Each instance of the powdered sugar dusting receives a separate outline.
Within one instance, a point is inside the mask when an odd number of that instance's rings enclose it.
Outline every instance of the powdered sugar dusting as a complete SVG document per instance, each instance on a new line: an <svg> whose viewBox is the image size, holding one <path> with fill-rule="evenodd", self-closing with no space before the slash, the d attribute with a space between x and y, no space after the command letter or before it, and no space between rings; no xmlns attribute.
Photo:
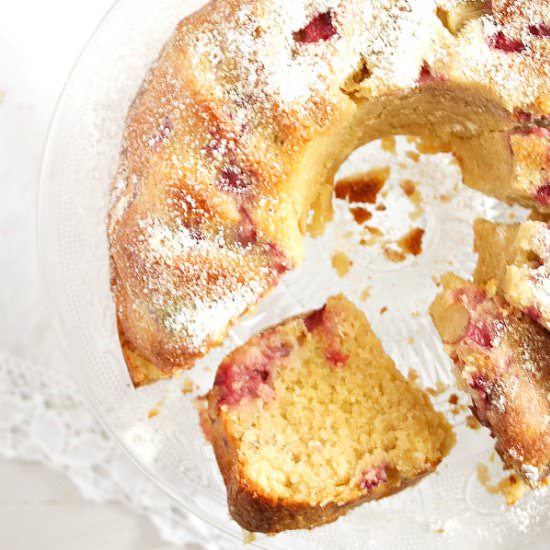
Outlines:
<svg viewBox="0 0 550 550"><path fill-rule="evenodd" d="M114 263L131 299L139 300L156 323L169 333L169 337L194 352L207 350L209 341L220 340L227 325L257 302L299 256L298 229L301 205L285 204L279 188L291 181L291 158L299 159L308 143L345 119L358 103L394 93L416 92L418 77L425 63L446 81L484 86L510 110L541 111L550 78L545 30L546 12L525 6L511 18L504 11L525 2L493 2L493 12L468 22L458 36L451 35L436 15L437 0L246 0L240 3L214 2L181 23L130 112L121 168L113 193L110 227ZM508 53L491 47L488 38L501 31L514 37L520 26L526 52ZM304 41L300 33L316 20L325 24ZM346 85L358 75L358 94L350 93ZM285 241L278 235L292 226ZM154 212L158 217L147 217L144 212Z"/></svg>
<svg viewBox="0 0 550 550"><path fill-rule="evenodd" d="M273 268L246 253L238 243L227 244L223 233L206 236L175 221L171 228L155 217L141 219L138 225L143 232L142 242L148 261L144 270L156 273L157 277L147 277L144 292L159 310L164 328L172 334L185 341L188 348L196 352L202 352L208 340L216 341L223 338L230 322L244 313L272 283L273 278L277 276ZM164 266L160 273L154 269L159 263ZM242 272L248 273L247 277L239 277ZM176 275L170 276L174 268Z"/></svg>
<svg viewBox="0 0 550 550"><path fill-rule="evenodd" d="M509 109L521 108L544 115L550 107L548 100L548 82L550 78L550 44L533 33L533 28L550 21L550 5L546 2L529 2L521 0L500 0L491 2L492 12L469 22L457 37L449 38L451 45L447 48L436 48L432 51L434 64L440 73L449 76L452 80L482 83L495 92ZM499 34L503 40L517 41L521 46L515 51L504 51L495 47L495 38Z"/></svg>

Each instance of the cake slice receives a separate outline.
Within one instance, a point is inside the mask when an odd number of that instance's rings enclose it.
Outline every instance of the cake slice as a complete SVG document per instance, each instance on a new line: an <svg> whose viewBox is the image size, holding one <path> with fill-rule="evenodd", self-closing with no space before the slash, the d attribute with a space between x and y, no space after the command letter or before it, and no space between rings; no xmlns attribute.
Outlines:
<svg viewBox="0 0 550 550"><path fill-rule="evenodd" d="M498 289L510 304L523 311L550 330L550 226L542 221L530 221L514 224L500 224L478 219L474 225L475 237L474 248L479 256L474 278L477 283L485 284L494 278Z"/></svg>
<svg viewBox="0 0 550 550"><path fill-rule="evenodd" d="M454 444L454 435L442 414L435 411L426 393L406 380L386 354L363 314L343 296L331 297L321 309L285 321L264 331L230 354L220 365L208 401L213 447L226 485L230 514L246 530L273 533L289 529L308 528L333 521L360 503L389 495L415 483L436 468Z"/></svg>
<svg viewBox="0 0 550 550"><path fill-rule="evenodd" d="M491 430L491 434L496 440L496 449L507 467L513 468L531 487L537 487L549 473L550 457L550 334L538 323L509 304L490 287L483 288L449 274L442 279L444 289L432 305L430 312L435 325L455 366L459 386L471 395L472 411L482 424Z"/></svg>

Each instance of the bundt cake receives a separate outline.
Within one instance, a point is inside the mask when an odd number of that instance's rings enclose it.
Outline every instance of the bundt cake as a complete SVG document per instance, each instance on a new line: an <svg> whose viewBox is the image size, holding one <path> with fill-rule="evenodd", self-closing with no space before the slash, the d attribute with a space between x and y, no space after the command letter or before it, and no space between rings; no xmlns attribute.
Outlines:
<svg viewBox="0 0 550 550"><path fill-rule="evenodd" d="M319 234L331 214L332 180L340 164L354 149L371 140L397 134L415 134L457 154L466 184L503 200L550 211L550 187L547 152L550 105L550 1L543 0L216 0L181 21L162 51L129 110L108 224L114 294L123 351L135 385L147 383L186 368L224 338L229 325L255 306L286 272L302 262L304 233Z"/></svg>
<svg viewBox="0 0 550 550"><path fill-rule="evenodd" d="M521 310L550 330L550 228L546 222L528 220L524 223L510 224L493 223L485 220L477 220L474 227L475 238L474 248L478 255L478 261L473 280L483 285L494 279L498 290L512 306Z"/></svg>
<svg viewBox="0 0 550 550"><path fill-rule="evenodd" d="M272 533L288 529L309 528L332 521L363 502L384 497L401 490L433 471L454 445L454 435L442 414L434 411L427 394L406 380L385 353L363 314L343 296L331 297L321 309L287 320L255 336L224 359L207 398L213 446L226 485L230 514L246 530Z"/></svg>
<svg viewBox="0 0 550 550"><path fill-rule="evenodd" d="M455 365L458 384L471 395L473 412L480 422L491 430L491 434L496 440L496 448L506 466L514 469L520 477L532 487L537 487L550 471L550 333L529 316L514 308L495 292L495 285L483 287L465 281L453 275L448 275L442 280L444 289L432 305L431 314L435 325Z"/></svg>

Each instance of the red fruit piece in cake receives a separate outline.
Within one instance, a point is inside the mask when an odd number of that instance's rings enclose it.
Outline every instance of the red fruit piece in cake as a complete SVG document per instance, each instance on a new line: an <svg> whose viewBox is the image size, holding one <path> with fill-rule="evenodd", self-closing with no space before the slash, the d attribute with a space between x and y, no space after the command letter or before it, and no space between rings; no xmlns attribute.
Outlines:
<svg viewBox="0 0 550 550"><path fill-rule="evenodd" d="M378 466L366 470L363 474L360 480L360 487L367 491L371 491L380 485L388 482L388 478L386 466Z"/></svg>
<svg viewBox="0 0 550 550"><path fill-rule="evenodd" d="M218 180L218 185L221 190L233 193L242 193L253 184L254 177L250 172L242 170L238 165L230 164L222 170Z"/></svg>
<svg viewBox="0 0 550 550"><path fill-rule="evenodd" d="M495 49L501 50L507 53L518 53L523 52L526 48L525 43L518 39L507 37L502 31L498 31L498 32L491 36L488 40L489 45Z"/></svg>
<svg viewBox="0 0 550 550"><path fill-rule="evenodd" d="M331 11L318 14L302 29L294 33L293 36L294 40L301 43L313 43L321 41L326 41L336 34L336 30L333 24Z"/></svg>
<svg viewBox="0 0 550 550"><path fill-rule="evenodd" d="M324 313L326 308L326 304L324 306L312 312L304 317L303 321L306 328L309 332L312 332L322 325L323 321Z"/></svg>
<svg viewBox="0 0 550 550"><path fill-rule="evenodd" d="M535 201L541 205L546 206L550 204L550 182L537 188L535 192Z"/></svg>
<svg viewBox="0 0 550 550"><path fill-rule="evenodd" d="M320 340L320 346L328 363L334 367L339 368L345 366L349 356L339 345L339 337L338 330L343 321L340 317L340 312L332 310L328 311L324 305L323 307L309 314L303 321L307 330Z"/></svg>
<svg viewBox="0 0 550 550"><path fill-rule="evenodd" d="M154 151L158 150L161 144L168 140L172 133L174 129L173 124L169 117L164 117L158 126L156 133L149 139L148 144Z"/></svg>
<svg viewBox="0 0 550 550"><path fill-rule="evenodd" d="M446 79L440 75L434 74L432 70L428 64L424 63L422 66L418 79L418 85L424 85L438 83L442 83L446 81Z"/></svg>
<svg viewBox="0 0 550 550"><path fill-rule="evenodd" d="M255 349L247 350L240 354L236 352L231 358L224 361L220 366L216 375L215 384L220 390L219 406L226 405L236 405L247 399L260 398L267 402L273 397L272 384L272 373L278 362L290 355L292 348L290 342L277 342L277 336L267 331Z"/></svg>
<svg viewBox="0 0 550 550"><path fill-rule="evenodd" d="M506 466L515 469L519 476L533 487L537 487L550 472L550 424L547 420L550 416L550 333L527 315L514 308L501 297L494 295L494 286L487 287L484 300L475 304L457 297L477 291L477 286L450 274L442 279L444 290L432 304L430 312L435 325L455 366L457 379L460 387L470 394L472 401L472 410L481 423L490 429L491 434L496 440L496 448ZM462 320L456 322L461 309L465 309L471 324L494 327L490 346L480 345L470 337L471 325L466 326L461 337L457 337L456 328L457 324L464 326ZM482 336L482 344L487 343L488 338ZM450 344L449 332L454 339Z"/></svg>
<svg viewBox="0 0 550 550"><path fill-rule="evenodd" d="M241 206L240 210L241 216L241 220L237 230L236 242L238 242L241 246L245 248L257 242L257 231L252 217L248 210L245 206Z"/></svg>
<svg viewBox="0 0 550 550"><path fill-rule="evenodd" d="M540 24L538 25L530 25L528 28L529 32L534 36L539 37L550 37L550 25L544 24Z"/></svg>
<svg viewBox="0 0 550 550"><path fill-rule="evenodd" d="M495 326L497 320L492 320L488 321L483 321L471 322L464 337L484 348L489 349L493 347L493 340L497 333Z"/></svg>
<svg viewBox="0 0 550 550"><path fill-rule="evenodd" d="M283 252L280 247L273 243L268 243L267 246L268 254L271 260L271 264L274 270L280 275L284 274L286 272L291 269L291 265L287 256Z"/></svg>
<svg viewBox="0 0 550 550"><path fill-rule="evenodd" d="M246 530L273 533L289 529L309 528L333 521L356 505L400 491L434 470L454 444L454 436L445 418L434 410L426 393L405 379L385 353L363 314L343 296L329 298L324 308L286 320L254 337L224 359L208 398L214 451L226 485L230 514ZM336 368L326 357L326 326L331 323L331 343L347 357L345 369ZM260 389L269 386L267 397Z"/></svg>

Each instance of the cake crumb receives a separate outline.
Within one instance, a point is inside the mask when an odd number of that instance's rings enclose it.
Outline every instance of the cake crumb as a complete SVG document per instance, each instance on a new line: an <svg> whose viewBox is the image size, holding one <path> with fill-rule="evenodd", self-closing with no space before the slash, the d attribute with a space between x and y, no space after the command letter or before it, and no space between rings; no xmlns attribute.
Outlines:
<svg viewBox="0 0 550 550"><path fill-rule="evenodd" d="M406 258L405 254L401 251L396 250L392 248L389 246L384 246L383 251L384 254L387 259L392 262L397 263L403 262Z"/></svg>
<svg viewBox="0 0 550 550"><path fill-rule="evenodd" d="M415 340L413 336L409 336L407 339L408 346L409 345L414 345L415 341Z"/></svg>
<svg viewBox="0 0 550 550"><path fill-rule="evenodd" d="M409 179L404 179L406 180L402 180L400 184L400 188L402 189L406 196L410 197L411 196L415 193L416 189L416 185L413 181Z"/></svg>
<svg viewBox="0 0 550 550"><path fill-rule="evenodd" d="M159 415L160 414L160 410L164 402L164 399L162 399L151 409L150 409L147 415L148 419L152 419Z"/></svg>
<svg viewBox="0 0 550 550"><path fill-rule="evenodd" d="M389 177L391 171L389 167L378 167L363 173L359 173L342 179L337 182L335 186L335 192L336 198L351 201L349 202L375 204L377 196L385 184Z"/></svg>
<svg viewBox="0 0 550 550"><path fill-rule="evenodd" d="M394 136L388 136L386 137L381 139L381 146L383 150L392 154L396 152L396 140Z"/></svg>
<svg viewBox="0 0 550 550"><path fill-rule="evenodd" d="M384 314L388 311L388 307L387 306L383 306L380 310L379 312L381 316L382 315Z"/></svg>
<svg viewBox="0 0 550 550"><path fill-rule="evenodd" d="M439 196L439 199L442 204L445 204L451 201L451 196L447 194L443 194Z"/></svg>
<svg viewBox="0 0 550 550"><path fill-rule="evenodd" d="M385 204L384 203L380 203L376 205L376 211L386 211L387 208Z"/></svg>
<svg viewBox="0 0 550 550"><path fill-rule="evenodd" d="M372 246L377 243L380 238L384 236L383 232L376 227L368 226L364 226L365 231L370 234L370 238L364 238L362 237L359 241L359 245L364 246Z"/></svg>
<svg viewBox="0 0 550 550"><path fill-rule="evenodd" d="M194 386L192 380L188 378L185 378L183 382L182 392L184 395L192 393L194 389Z"/></svg>
<svg viewBox="0 0 550 550"><path fill-rule="evenodd" d="M446 531L442 528L438 528L434 530L436 531L435 532L439 534L442 534Z"/></svg>
<svg viewBox="0 0 550 550"><path fill-rule="evenodd" d="M406 234L397 242L398 245L405 254L410 254L414 256L420 255L422 251L422 243L425 232L423 228L413 228Z"/></svg>
<svg viewBox="0 0 550 550"><path fill-rule="evenodd" d="M433 397L437 396L443 393L447 390L447 386L440 380L437 380L435 387L430 387L426 388L426 391Z"/></svg>
<svg viewBox="0 0 550 550"><path fill-rule="evenodd" d="M495 485L490 483L489 469L485 464L479 463L477 466L477 477L479 481L489 494L500 494L504 496L506 504L509 506L513 506L518 502L528 489L527 484L522 481L516 474L511 474L502 479Z"/></svg>
<svg viewBox="0 0 550 550"><path fill-rule="evenodd" d="M372 288L371 285L363 290L360 296L361 301L365 301L370 297Z"/></svg>
<svg viewBox="0 0 550 550"><path fill-rule="evenodd" d="M384 233L379 229L375 227L371 226L365 226L365 230L371 234L372 235L378 237L383 237L384 235Z"/></svg>
<svg viewBox="0 0 550 550"><path fill-rule="evenodd" d="M371 219L373 215L370 211L363 207L351 207L350 211L354 219L357 224L361 225L365 222Z"/></svg>
<svg viewBox="0 0 550 550"><path fill-rule="evenodd" d="M466 418L466 423L468 427L474 430L477 430L481 428L481 425L477 419L472 415L468 415Z"/></svg>
<svg viewBox="0 0 550 550"><path fill-rule="evenodd" d="M407 378L409 382L413 383L413 384L417 382L419 378L419 374L417 370L411 368L408 373Z"/></svg>
<svg viewBox="0 0 550 550"><path fill-rule="evenodd" d="M343 277L347 275L352 265L352 261L350 259L343 251L338 251L333 254L332 259L332 265L339 277Z"/></svg>
<svg viewBox="0 0 550 550"><path fill-rule="evenodd" d="M449 404L453 405L457 405L459 400L458 395L454 393L450 395L448 400Z"/></svg>
<svg viewBox="0 0 550 550"><path fill-rule="evenodd" d="M248 532L250 531L243 530L243 544L250 544L256 541L256 535L252 532Z"/></svg>
<svg viewBox="0 0 550 550"><path fill-rule="evenodd" d="M411 203L415 206L415 210L411 213L410 213L409 217L411 220L415 220L421 217L425 213L425 209L422 205L422 196L417 187L411 196L409 196Z"/></svg>
<svg viewBox="0 0 550 550"><path fill-rule="evenodd" d="M407 151L406 154L407 158L408 157L415 162L417 162L420 160L420 156L417 152L411 151Z"/></svg>

